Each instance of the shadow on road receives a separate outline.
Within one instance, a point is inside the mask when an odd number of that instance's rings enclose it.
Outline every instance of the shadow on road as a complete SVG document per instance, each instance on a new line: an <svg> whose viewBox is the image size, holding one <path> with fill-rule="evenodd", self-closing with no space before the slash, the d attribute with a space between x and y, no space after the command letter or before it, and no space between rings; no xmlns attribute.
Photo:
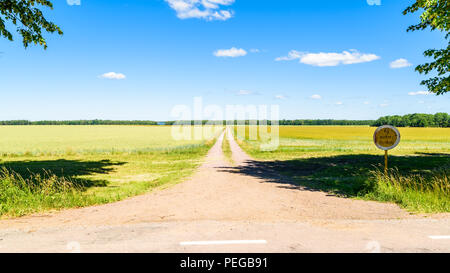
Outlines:
<svg viewBox="0 0 450 273"><path fill-rule="evenodd" d="M370 180L371 172L378 168L382 169L383 156L370 155L366 154L359 154L357 155L343 155L327 157L308 158L304 158L282 161L263 161L251 160L240 166L221 168L221 171L226 172L243 174L263 179L264 182L271 183L279 183L280 187L292 189L300 189L314 191L322 191L341 196L350 197L358 195L370 191L374 184ZM389 161L390 167L398 169L398 172L403 175L420 174L425 176L431 174L433 170L444 168L450 170L450 154L422 154L411 156L390 156Z"/></svg>

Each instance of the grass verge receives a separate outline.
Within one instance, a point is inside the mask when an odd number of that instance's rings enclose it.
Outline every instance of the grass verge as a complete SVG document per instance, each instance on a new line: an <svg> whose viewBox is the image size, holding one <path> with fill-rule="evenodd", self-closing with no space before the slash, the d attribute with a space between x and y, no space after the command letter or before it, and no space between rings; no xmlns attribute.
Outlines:
<svg viewBox="0 0 450 273"><path fill-rule="evenodd" d="M229 163L234 164L234 162L232 158L232 152L230 147L230 143L229 143L227 135L229 133L225 132L224 138L222 144L222 150L224 155L226 159Z"/></svg>
<svg viewBox="0 0 450 273"><path fill-rule="evenodd" d="M386 175L381 170L376 170L372 172L372 179L374 180L373 189L363 197L368 199L387 202L394 202L411 211L430 213L437 212L450 212L450 182L448 169L441 169L433 171L427 175L420 175L416 174L406 175L402 175L399 171L394 169Z"/></svg>

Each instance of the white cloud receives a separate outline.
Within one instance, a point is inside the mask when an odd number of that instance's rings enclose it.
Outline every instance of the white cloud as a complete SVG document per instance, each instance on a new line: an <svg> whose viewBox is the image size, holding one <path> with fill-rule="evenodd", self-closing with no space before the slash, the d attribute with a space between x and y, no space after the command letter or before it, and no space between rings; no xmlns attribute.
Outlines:
<svg viewBox="0 0 450 273"><path fill-rule="evenodd" d="M395 69L407 67L412 66L412 64L407 60L403 58L400 58L390 63L390 68Z"/></svg>
<svg viewBox="0 0 450 273"><path fill-rule="evenodd" d="M293 50L288 53L288 56L280 57L276 58L276 61L289 61L298 59L300 63L316 66L322 67L331 66L344 65L368 62L374 61L380 59L380 57L374 54L364 54L357 51L356 50L344 51L341 53L306 53Z"/></svg>
<svg viewBox="0 0 450 273"><path fill-rule="evenodd" d="M258 49L250 49L250 52L253 53L258 53L261 51Z"/></svg>
<svg viewBox="0 0 450 273"><path fill-rule="evenodd" d="M81 5L81 0L68 0L66 1L68 5L72 6L75 5L79 5L77 6Z"/></svg>
<svg viewBox="0 0 450 273"><path fill-rule="evenodd" d="M288 56L280 57L279 57L274 60L279 61L288 61L297 59L301 59L302 55L306 53L299 52L295 50L293 50L288 53Z"/></svg>
<svg viewBox="0 0 450 273"><path fill-rule="evenodd" d="M369 105L371 103L368 101L363 102L364 105Z"/></svg>
<svg viewBox="0 0 450 273"><path fill-rule="evenodd" d="M279 94L280 95L276 95L275 98L279 100L283 100L287 99L287 97L283 95Z"/></svg>
<svg viewBox="0 0 450 273"><path fill-rule="evenodd" d="M173 10L175 10L177 14L177 17L181 19L196 18L208 20L226 20L230 19L233 15L233 11L224 9L220 6L228 6L233 4L236 0L165 0Z"/></svg>
<svg viewBox="0 0 450 273"><path fill-rule="evenodd" d="M247 51L241 48L239 49L233 47L230 49L222 49L218 50L213 53L216 57L230 57L234 58L238 57L245 56L247 55Z"/></svg>
<svg viewBox="0 0 450 273"><path fill-rule="evenodd" d="M323 98L319 95L317 94L313 95L309 98L319 100Z"/></svg>
<svg viewBox="0 0 450 273"><path fill-rule="evenodd" d="M385 103L381 104L379 106L384 108L385 107L389 106L389 104Z"/></svg>
<svg viewBox="0 0 450 273"><path fill-rule="evenodd" d="M237 95L250 95L254 94L254 92L249 90L241 90L239 91L238 91Z"/></svg>
<svg viewBox="0 0 450 273"><path fill-rule="evenodd" d="M335 105L343 105L343 102L339 101L335 103L337 104Z"/></svg>
<svg viewBox="0 0 450 273"><path fill-rule="evenodd" d="M126 78L126 76L124 74L120 73L113 72L109 72L104 74L103 74L99 76L100 78L107 79L122 80Z"/></svg>
<svg viewBox="0 0 450 273"><path fill-rule="evenodd" d="M427 91L418 91L416 92L410 92L407 94L411 96L422 95L428 95L431 93Z"/></svg>

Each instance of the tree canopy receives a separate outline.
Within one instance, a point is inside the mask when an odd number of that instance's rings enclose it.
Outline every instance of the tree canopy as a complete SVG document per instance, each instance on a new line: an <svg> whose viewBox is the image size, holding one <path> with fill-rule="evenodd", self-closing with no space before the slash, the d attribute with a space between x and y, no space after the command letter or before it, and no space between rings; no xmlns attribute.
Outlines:
<svg viewBox="0 0 450 273"><path fill-rule="evenodd" d="M446 128L450 127L450 116L446 113L436 113L435 115L429 114L421 114L418 113L414 114L410 114L402 116L397 115L393 116L386 116L380 118L371 125L376 126L390 125L398 127L442 127Z"/></svg>
<svg viewBox="0 0 450 273"><path fill-rule="evenodd" d="M47 44L46 40L43 36L43 32L63 34L62 30L55 24L47 20L44 16L42 9L47 8L53 9L53 4L47 0L0 0L0 35L13 42L13 35L7 28L7 22L11 23L17 27L17 32L21 35L23 44L25 48L32 43L40 45L47 49Z"/></svg>
<svg viewBox="0 0 450 273"><path fill-rule="evenodd" d="M423 10L420 23L409 27L407 31L413 31L429 29L433 31L437 30L446 33L445 38L447 41L450 37L450 0L417 0L414 4L404 10L403 14L414 13ZM429 49L424 52L424 56L435 59L433 62L423 64L416 67L416 71L426 75L432 72L436 73L436 76L421 82L421 84L427 86L430 92L440 95L450 91L450 40L446 49Z"/></svg>

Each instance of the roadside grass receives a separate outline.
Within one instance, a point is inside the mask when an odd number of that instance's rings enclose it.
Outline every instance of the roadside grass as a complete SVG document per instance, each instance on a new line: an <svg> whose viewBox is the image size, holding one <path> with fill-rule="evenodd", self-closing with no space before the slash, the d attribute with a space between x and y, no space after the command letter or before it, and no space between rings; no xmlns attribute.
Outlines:
<svg viewBox="0 0 450 273"><path fill-rule="evenodd" d="M430 174L424 175L413 174L409 175L403 175L397 170L392 170L386 175L381 170L376 170L372 172L372 177L375 181L373 190L363 197L368 199L389 202L394 202L412 211L416 211L428 213L439 212L450 212L450 183L449 168L433 170Z"/></svg>
<svg viewBox="0 0 450 273"><path fill-rule="evenodd" d="M222 147L223 153L226 159L230 164L234 164L234 162L232 158L232 152L230 146L230 144L227 137L228 133L229 132L225 131L224 138L222 143Z"/></svg>
<svg viewBox="0 0 450 273"><path fill-rule="evenodd" d="M442 212L450 212L450 184L449 180L450 164L450 128L399 128L402 135L402 141L397 148L389 152L389 174L386 178L379 170L383 168L384 153L375 147L372 140L373 128L362 126L302 126L298 127L290 126L280 126L280 145L276 151L263 151L259 149L262 140L249 140L248 135L244 138L235 136L238 143L243 149L253 157L264 161L247 168L272 169L291 179L299 185L312 190L318 190L345 197L396 203L409 211L429 213ZM245 173L256 175L259 171L251 170L240 170Z"/></svg>
<svg viewBox="0 0 450 273"><path fill-rule="evenodd" d="M179 145L171 138L169 129L161 131L157 128L154 132L159 146L149 143L150 148L142 147L143 139L134 145L130 141L126 149L116 149L113 153L110 149L85 151L77 146L73 146L72 153L54 153L50 147L45 155L36 153L26 154L20 152L21 147L17 147L17 151L6 156L0 156L0 218L21 216L42 211L81 207L118 201L133 196L145 193L153 189L167 187L177 183L193 173L215 141L215 136L204 140L188 142L184 141ZM117 126L116 134L109 137L110 143L85 143L81 145L104 147L121 141L121 134L134 133L126 130L129 126ZM35 148L45 150L46 141L36 143ZM94 128L97 133L110 133L112 128L106 128L105 132L98 128ZM42 126L40 130L45 131L52 128ZM90 140L84 135L80 135L81 139ZM0 142L6 137L0 135Z"/></svg>

